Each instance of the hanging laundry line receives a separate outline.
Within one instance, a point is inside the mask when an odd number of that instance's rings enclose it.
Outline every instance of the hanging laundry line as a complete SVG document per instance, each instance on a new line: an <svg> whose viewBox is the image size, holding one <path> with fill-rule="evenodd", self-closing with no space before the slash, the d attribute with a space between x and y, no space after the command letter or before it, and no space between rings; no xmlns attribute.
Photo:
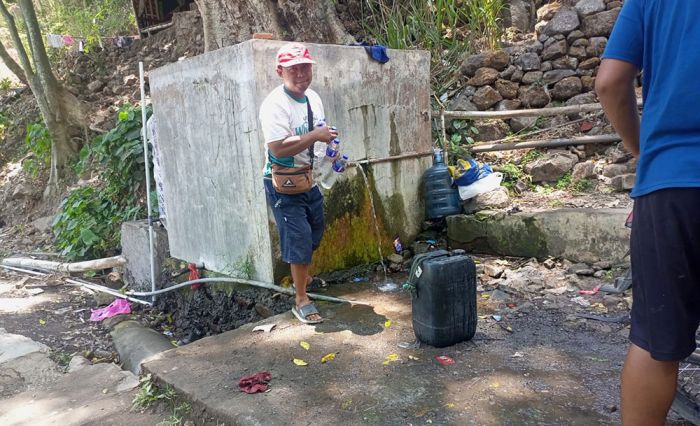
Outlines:
<svg viewBox="0 0 700 426"><path fill-rule="evenodd" d="M80 52L84 51L85 44L86 40L82 38L69 35L66 35L49 33L46 36L48 46L52 48L62 48L66 46L71 46L75 45ZM123 48L130 46L133 42L134 39L141 38L138 36L112 36L110 37L100 37L100 44L102 47L102 40L111 41L116 47Z"/></svg>

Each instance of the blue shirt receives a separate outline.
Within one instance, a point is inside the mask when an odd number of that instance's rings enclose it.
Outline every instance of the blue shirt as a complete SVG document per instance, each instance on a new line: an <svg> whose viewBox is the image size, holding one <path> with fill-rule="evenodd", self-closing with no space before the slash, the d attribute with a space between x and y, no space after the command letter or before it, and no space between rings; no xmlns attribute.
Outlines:
<svg viewBox="0 0 700 426"><path fill-rule="evenodd" d="M637 197L665 188L700 187L700 0L626 0L609 39L603 58L621 60L632 63L642 70L644 105L640 133L640 154L638 162L635 186L631 195Z"/></svg>

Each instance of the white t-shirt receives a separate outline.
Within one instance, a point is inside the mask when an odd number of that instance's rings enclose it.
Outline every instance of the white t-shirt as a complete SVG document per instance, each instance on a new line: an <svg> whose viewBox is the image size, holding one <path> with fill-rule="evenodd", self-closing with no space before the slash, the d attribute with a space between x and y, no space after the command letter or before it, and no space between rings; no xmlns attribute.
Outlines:
<svg viewBox="0 0 700 426"><path fill-rule="evenodd" d="M271 161L289 167L299 167L311 164L308 150L303 151L291 157L275 158L267 148L268 143L281 140L294 135L301 135L309 131L308 121L307 98L310 103L313 115L313 124L315 125L321 120L326 120L321 99L315 91L307 89L305 93L306 99L296 100L285 91L283 84L276 88L266 97L261 106L259 116L266 146L267 159L263 174L268 177L271 173Z"/></svg>

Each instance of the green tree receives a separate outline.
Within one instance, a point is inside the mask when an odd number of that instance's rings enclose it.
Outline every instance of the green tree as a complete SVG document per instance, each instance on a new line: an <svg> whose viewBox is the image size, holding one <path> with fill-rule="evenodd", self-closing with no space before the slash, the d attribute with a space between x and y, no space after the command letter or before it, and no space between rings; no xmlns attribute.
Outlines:
<svg viewBox="0 0 700 426"><path fill-rule="evenodd" d="M35 10L32 0L16 0L26 31L29 54L22 40L13 15L8 9L8 0L0 0L0 11L5 21L19 58L19 63L26 81L35 97L45 124L52 136L50 176L45 195L55 193L60 179L66 175L70 165L77 155L83 143L81 136L84 125L81 102L64 88L52 71Z"/></svg>

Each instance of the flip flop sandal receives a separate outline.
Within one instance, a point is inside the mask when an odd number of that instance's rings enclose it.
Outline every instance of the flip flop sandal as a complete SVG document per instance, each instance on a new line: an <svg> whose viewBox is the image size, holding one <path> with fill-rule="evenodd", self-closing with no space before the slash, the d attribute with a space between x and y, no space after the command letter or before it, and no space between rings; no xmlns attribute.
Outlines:
<svg viewBox="0 0 700 426"><path fill-rule="evenodd" d="M318 277L313 277L311 283L307 284L306 291L312 292L315 291L324 291L328 289L329 285L322 279ZM295 285L296 284L292 283L292 288L296 289Z"/></svg>
<svg viewBox="0 0 700 426"><path fill-rule="evenodd" d="M308 304L301 307L293 307L291 311L295 316L298 320L305 324L317 324L323 322L323 319L317 320L311 320L306 317L315 314L320 314L313 303Z"/></svg>

